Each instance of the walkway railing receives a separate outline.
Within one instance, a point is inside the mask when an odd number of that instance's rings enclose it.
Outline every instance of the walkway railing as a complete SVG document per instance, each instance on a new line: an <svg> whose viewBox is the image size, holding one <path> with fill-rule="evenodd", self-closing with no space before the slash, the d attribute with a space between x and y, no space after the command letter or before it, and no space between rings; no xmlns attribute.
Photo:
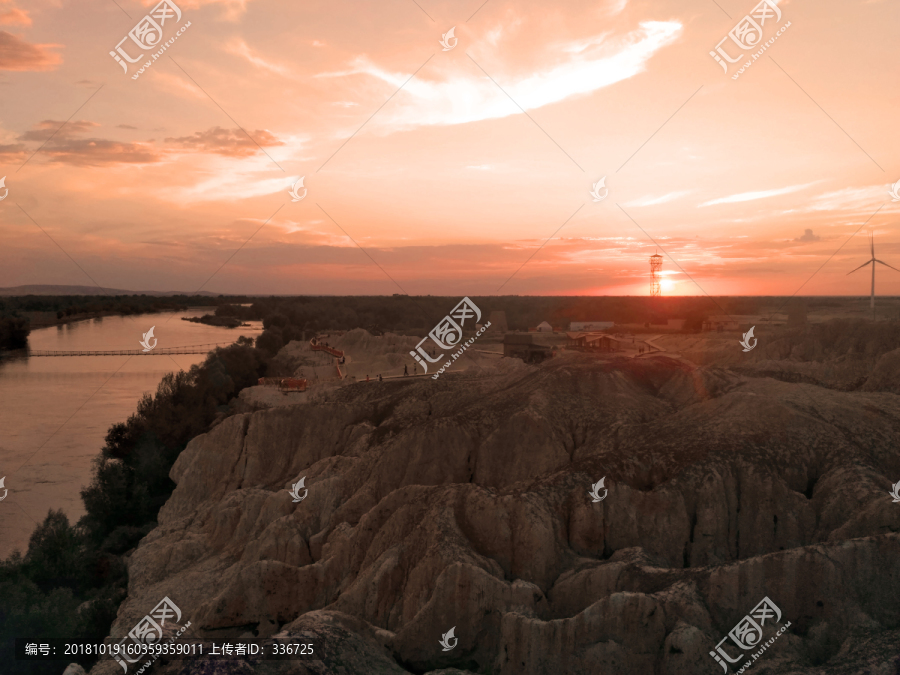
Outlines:
<svg viewBox="0 0 900 675"><path fill-rule="evenodd" d="M310 342L310 348L315 351L324 351L336 357L340 358L344 356L344 352L324 345L315 343L316 338L313 338Z"/></svg>

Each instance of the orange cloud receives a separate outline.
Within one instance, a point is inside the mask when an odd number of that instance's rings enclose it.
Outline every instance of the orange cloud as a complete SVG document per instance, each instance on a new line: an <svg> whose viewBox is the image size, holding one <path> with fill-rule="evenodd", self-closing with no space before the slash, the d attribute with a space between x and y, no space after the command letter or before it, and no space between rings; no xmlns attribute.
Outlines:
<svg viewBox="0 0 900 675"><path fill-rule="evenodd" d="M224 18L231 20L237 20L240 16L246 12L246 5L251 0L180 0L178 6L184 10L196 10L206 6L221 6L224 11ZM156 5L159 0L142 0L142 4L147 7Z"/></svg>
<svg viewBox="0 0 900 675"><path fill-rule="evenodd" d="M152 142L122 142L94 137L86 138L78 137L100 126L97 122L82 120L65 122L54 120L43 120L32 129L19 136L18 141L46 143L40 153L50 155L51 161L81 166L95 166L115 164L146 164L161 162L170 150L157 148ZM285 144L267 130L257 130L251 133L255 142L239 129L214 128L177 138L166 138L165 142L174 147L202 153L210 153L239 158L253 155L259 151L258 142L260 146L279 146ZM23 144L0 146L0 156L18 157L26 149ZM127 125L118 125L124 128L134 128Z"/></svg>
<svg viewBox="0 0 900 675"><path fill-rule="evenodd" d="M97 123L85 120L73 121L66 123L55 120L44 120L20 136L19 141L47 142L40 153L50 155L53 162L82 166L94 166L116 164L142 164L159 162L165 156L149 143L124 143L116 141L96 138L76 138L77 134L83 134L101 125ZM0 152L5 148L10 148L10 153L25 148L21 144L13 146L0 146Z"/></svg>
<svg viewBox="0 0 900 675"><path fill-rule="evenodd" d="M61 56L47 50L60 46L51 44L41 45L32 45L14 35L0 30L0 70L19 71L43 71L51 69L62 62Z"/></svg>
<svg viewBox="0 0 900 675"><path fill-rule="evenodd" d="M0 9L0 25L14 25L29 26L33 23L27 13L27 12L14 7L9 9Z"/></svg>
<svg viewBox="0 0 900 675"><path fill-rule="evenodd" d="M85 132L92 128L101 126L96 123L83 120L65 123L67 122L52 120L44 120L34 125L34 129L26 132L20 136L20 140L27 141L37 141L42 142L47 140L52 137L59 139L72 137L77 134Z"/></svg>
<svg viewBox="0 0 900 675"><path fill-rule="evenodd" d="M252 140L241 129L224 129L220 127L215 127L205 131L197 132L190 136L165 139L166 143L171 143L181 148L233 157L244 157L252 155L259 151L259 146L280 146L285 144L265 129L252 132Z"/></svg>
<svg viewBox="0 0 900 675"><path fill-rule="evenodd" d="M0 164L13 163L24 160L27 155L25 146L21 144L4 145L0 144Z"/></svg>
<svg viewBox="0 0 900 675"><path fill-rule="evenodd" d="M41 152L51 155L52 161L81 166L96 166L114 164L143 164L159 162L163 159L163 154L157 151L152 145L144 143L124 143L101 139L66 139L59 142L55 140L43 148Z"/></svg>

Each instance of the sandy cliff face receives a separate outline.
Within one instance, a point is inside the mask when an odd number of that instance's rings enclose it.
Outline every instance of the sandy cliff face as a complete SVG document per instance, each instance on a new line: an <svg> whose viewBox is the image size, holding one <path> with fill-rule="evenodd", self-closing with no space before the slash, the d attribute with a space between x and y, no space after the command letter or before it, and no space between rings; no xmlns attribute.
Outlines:
<svg viewBox="0 0 900 675"><path fill-rule="evenodd" d="M476 672L508 675L606 672L671 675L723 672L708 652L765 596L776 603L791 626L752 666L755 673L896 673L900 671L900 510L887 492L900 477L900 397L887 392L843 392L689 366L668 358L602 360L573 353L536 367L474 371L428 380L359 383L331 393L330 400L233 416L190 443L170 472L178 487L160 513L159 525L131 556L129 596L112 631L121 637L164 595L174 599L200 635L236 636L246 632L317 635L325 658L279 669L263 664L233 672L332 673ZM286 489L305 475L308 497L295 504ZM213 672L208 665L171 663L162 672ZM604 475L608 496L594 504L587 490ZM459 644L445 653L437 641L454 625ZM112 663L100 663L93 673L117 672Z"/></svg>

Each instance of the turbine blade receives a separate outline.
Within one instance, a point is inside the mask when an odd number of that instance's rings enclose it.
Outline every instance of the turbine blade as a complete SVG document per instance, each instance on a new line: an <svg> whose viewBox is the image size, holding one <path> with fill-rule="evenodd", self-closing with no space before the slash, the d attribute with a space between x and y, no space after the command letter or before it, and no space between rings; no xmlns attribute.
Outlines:
<svg viewBox="0 0 900 675"><path fill-rule="evenodd" d="M888 267L895 270L896 271L900 271L892 266L882 261L876 259L875 262L879 263Z"/></svg>
<svg viewBox="0 0 900 675"><path fill-rule="evenodd" d="M850 272L847 273L848 275L853 273L854 272L859 270L860 269L873 262L874 261L870 260Z"/></svg>

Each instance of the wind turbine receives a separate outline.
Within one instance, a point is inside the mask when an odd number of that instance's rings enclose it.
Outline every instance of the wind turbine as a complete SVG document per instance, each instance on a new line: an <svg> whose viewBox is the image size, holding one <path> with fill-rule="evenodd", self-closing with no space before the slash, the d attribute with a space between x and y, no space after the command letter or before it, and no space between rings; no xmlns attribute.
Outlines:
<svg viewBox="0 0 900 675"><path fill-rule="evenodd" d="M871 288L871 296L870 303L873 313L873 321L875 318L875 263L878 263L900 272L898 269L891 266L886 263L875 258L874 251L874 240L873 235L870 235L871 255L872 256L870 260L848 273L848 275L870 264L872 265Z"/></svg>

